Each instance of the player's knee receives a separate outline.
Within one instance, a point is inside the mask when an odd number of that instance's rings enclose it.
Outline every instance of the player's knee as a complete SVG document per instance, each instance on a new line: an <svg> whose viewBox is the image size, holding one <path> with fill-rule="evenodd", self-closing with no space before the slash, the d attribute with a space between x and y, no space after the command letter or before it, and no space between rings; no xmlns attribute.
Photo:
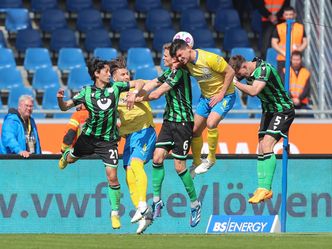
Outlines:
<svg viewBox="0 0 332 249"><path fill-rule="evenodd" d="M212 120L214 119L210 120L207 120L207 128L209 129L213 129L217 128L219 121L217 120Z"/></svg>

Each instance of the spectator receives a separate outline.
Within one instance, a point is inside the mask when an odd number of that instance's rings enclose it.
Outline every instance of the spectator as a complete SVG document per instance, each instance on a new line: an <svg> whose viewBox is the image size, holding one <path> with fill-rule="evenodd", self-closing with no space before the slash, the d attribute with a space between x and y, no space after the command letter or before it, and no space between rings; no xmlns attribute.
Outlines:
<svg viewBox="0 0 332 249"><path fill-rule="evenodd" d="M9 109L8 114L5 116L2 128L2 134L1 134L4 152L2 153L7 154L19 154L25 158L29 158L30 154L41 154L40 142L36 125L34 120L31 116L33 109L34 101L32 97L28 95L23 95L19 98L18 109L13 108Z"/></svg>
<svg viewBox="0 0 332 249"><path fill-rule="evenodd" d="M276 25L282 21L282 17L283 11L285 7L290 6L290 0L253 0L251 1L253 5L253 6L257 8L262 17L262 35L263 33L262 41L261 54L261 58L266 58L266 54L267 48L271 47L271 37Z"/></svg>
<svg viewBox="0 0 332 249"><path fill-rule="evenodd" d="M86 120L89 116L88 112L83 104L81 104L76 107L76 112L73 113L67 125L66 126L66 132L63 138L63 141L61 147L61 152L63 153L66 149L71 148L72 148L81 132L82 127Z"/></svg>
<svg viewBox="0 0 332 249"><path fill-rule="evenodd" d="M286 43L286 34L287 26L286 21L285 22L278 24L275 29L272 36L271 43L273 48L278 52L277 61L277 66L278 72L283 80L283 68L285 67ZM291 47L291 51L297 51L302 52L307 46L307 40L304 28L304 25L297 22L295 22L292 27L291 38L292 36ZM296 14L294 7L288 7L284 9L283 16L285 20L296 19Z"/></svg>

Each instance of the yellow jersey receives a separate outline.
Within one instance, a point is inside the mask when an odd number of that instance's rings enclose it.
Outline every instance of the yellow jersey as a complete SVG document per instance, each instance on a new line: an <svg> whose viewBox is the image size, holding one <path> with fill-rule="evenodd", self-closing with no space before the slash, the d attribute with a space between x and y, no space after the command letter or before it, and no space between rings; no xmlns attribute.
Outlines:
<svg viewBox="0 0 332 249"><path fill-rule="evenodd" d="M135 103L133 109L129 110L127 109L125 99L126 99L127 91L120 94L118 106L118 110L119 116L121 123L119 130L119 136L125 136L134 132L150 127L150 126L155 127L153 120L152 110L150 104L146 101Z"/></svg>
<svg viewBox="0 0 332 249"><path fill-rule="evenodd" d="M200 49L196 49L196 58L195 62L191 62L186 65L191 75L196 78L200 86L201 92L204 97L209 98L213 97L220 92L223 86L225 73L224 72L228 64L222 57L216 54L206 51ZM227 90L225 95L229 94L234 93L235 90L233 82L232 82Z"/></svg>

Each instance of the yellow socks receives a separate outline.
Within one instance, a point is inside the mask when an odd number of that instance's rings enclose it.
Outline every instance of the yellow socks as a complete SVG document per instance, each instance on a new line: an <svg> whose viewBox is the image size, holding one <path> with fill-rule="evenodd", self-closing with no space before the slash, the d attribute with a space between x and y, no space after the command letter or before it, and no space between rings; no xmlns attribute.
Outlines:
<svg viewBox="0 0 332 249"><path fill-rule="evenodd" d="M191 145L192 147L193 165L197 166L201 164L201 152L203 145L203 141L202 136L198 137L193 137Z"/></svg>
<svg viewBox="0 0 332 249"><path fill-rule="evenodd" d="M136 191L138 196L138 200L141 201L146 202L147 184L147 178L146 174L144 170L144 162L140 160L131 159L131 168L136 179Z"/></svg>
<svg viewBox="0 0 332 249"><path fill-rule="evenodd" d="M132 167L127 167L126 172L126 180L130 195L130 197L134 206L137 208L138 207L139 199L138 193L136 187L136 179L134 174L131 168Z"/></svg>
<svg viewBox="0 0 332 249"><path fill-rule="evenodd" d="M216 160L216 151L218 143L218 128L213 128L215 129L208 129L207 134L207 139L209 150L209 152L208 157L207 157L210 162L215 162Z"/></svg>

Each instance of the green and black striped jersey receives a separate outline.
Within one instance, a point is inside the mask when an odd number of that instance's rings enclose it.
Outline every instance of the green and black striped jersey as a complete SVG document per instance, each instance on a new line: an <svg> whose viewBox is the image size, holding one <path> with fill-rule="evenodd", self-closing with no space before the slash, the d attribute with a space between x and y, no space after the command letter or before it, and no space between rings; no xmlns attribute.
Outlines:
<svg viewBox="0 0 332 249"><path fill-rule="evenodd" d="M73 101L75 105L83 103L88 111L89 113L89 117L84 125L82 129L82 133L88 136L93 136L96 138L106 141L118 140L118 132L116 124L117 122L117 109L119 98L120 93L124 91L128 91L130 87L128 82L114 82L103 89L98 88L94 85L86 86L77 94L73 97Z"/></svg>
<svg viewBox="0 0 332 249"><path fill-rule="evenodd" d="M256 68L251 76L247 80L247 84L252 84L253 80L262 81L266 83L266 84L262 91L257 95L261 101L262 105L263 113L267 112L271 113L278 112L282 112L294 108L294 106L289 94L285 89L282 81L276 69L274 68L268 63L260 59L257 59Z"/></svg>
<svg viewBox="0 0 332 249"><path fill-rule="evenodd" d="M169 69L164 72L158 79L158 81L163 83L167 83L171 88L165 95L166 99L166 108L162 119L174 122L193 122L194 118L192 108L192 97L191 82L189 72L181 68L173 71Z"/></svg>

